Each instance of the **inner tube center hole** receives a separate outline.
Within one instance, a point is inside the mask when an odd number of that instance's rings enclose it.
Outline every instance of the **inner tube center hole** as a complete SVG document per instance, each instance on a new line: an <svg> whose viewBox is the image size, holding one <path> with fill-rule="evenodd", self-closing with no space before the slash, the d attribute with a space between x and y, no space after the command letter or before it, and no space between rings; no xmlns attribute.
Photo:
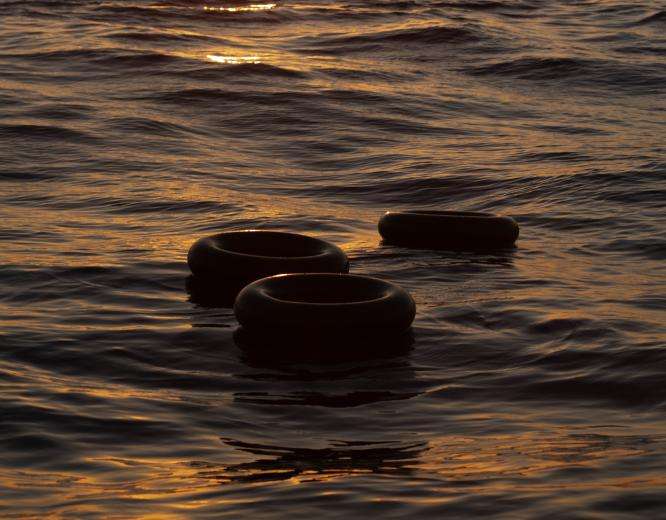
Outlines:
<svg viewBox="0 0 666 520"><path fill-rule="evenodd" d="M321 246L315 241L304 240L300 237L270 235L258 236L248 233L225 237L221 246L226 250L248 255L276 257L301 257L314 256L320 254L322 250Z"/></svg>
<svg viewBox="0 0 666 520"><path fill-rule="evenodd" d="M355 303L375 300L385 296L385 289L374 284L365 282L361 280L353 280L353 284L346 279L321 279L314 283L306 285L290 283L279 284L271 289L270 294L275 298L285 301L300 303L327 304Z"/></svg>

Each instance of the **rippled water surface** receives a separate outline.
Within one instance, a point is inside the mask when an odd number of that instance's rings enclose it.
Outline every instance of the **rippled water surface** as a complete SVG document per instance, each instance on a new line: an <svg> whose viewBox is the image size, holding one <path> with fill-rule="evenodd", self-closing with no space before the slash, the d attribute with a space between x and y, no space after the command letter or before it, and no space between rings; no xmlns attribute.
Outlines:
<svg viewBox="0 0 666 520"><path fill-rule="evenodd" d="M169 518L210 517L338 518L377 515L388 518L504 517L657 518L666 516L666 32L666 10L660 1L467 0L223 2L130 0L124 1L0 0L0 510L2 517ZM195 238L224 229L284 229L327 238L348 251L354 272L382 277L410 289L418 305L411 350L397 355L339 364L286 363L256 358L236 345L233 311L188 294L186 251ZM386 208L487 210L515 217L522 229L516 250L485 254L434 252L381 246L375 225Z"/></svg>

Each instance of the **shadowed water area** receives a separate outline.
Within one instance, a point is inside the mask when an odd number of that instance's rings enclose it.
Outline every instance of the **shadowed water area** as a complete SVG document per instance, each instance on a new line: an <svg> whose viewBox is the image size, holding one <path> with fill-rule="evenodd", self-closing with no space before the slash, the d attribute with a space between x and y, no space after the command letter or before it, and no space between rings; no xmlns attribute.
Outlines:
<svg viewBox="0 0 666 520"><path fill-rule="evenodd" d="M666 419L666 11L661 1L473 0L211 2L0 0L0 517L69 518L335 518L380 515L384 518L498 517L503 518L657 518L666 516ZM418 303L411 347L383 357L335 364L258 359L237 345L233 312L221 302L189 295L186 252L194 240L209 233L246 228L289 230L331 240L349 253L352 273L377 276L406 287ZM439 252L381 246L375 222L386 209L447 209L496 212L514 217L522 228L516 249L489 253ZM280 342L265 346L279 354Z"/></svg>

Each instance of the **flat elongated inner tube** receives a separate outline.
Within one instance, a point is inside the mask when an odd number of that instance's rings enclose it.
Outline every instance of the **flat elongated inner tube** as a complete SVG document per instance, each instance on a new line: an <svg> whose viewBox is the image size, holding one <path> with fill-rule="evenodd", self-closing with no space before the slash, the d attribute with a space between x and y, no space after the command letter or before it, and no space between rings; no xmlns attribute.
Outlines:
<svg viewBox="0 0 666 520"><path fill-rule="evenodd" d="M380 334L401 333L409 329L415 315L415 304L409 293L397 285L374 278L354 275L317 273L313 274L290 274L270 277L259 280L245 287L236 298L233 311L243 328L265 332L296 335L315 332L320 335L331 335L338 336L362 331Z"/></svg>
<svg viewBox="0 0 666 520"><path fill-rule="evenodd" d="M188 255L188 264L193 274L200 279L230 279L251 281L268 276L283 273L306 272L324 272L339 273L348 271L348 259L344 252L336 246L323 240L299 234L271 231L248 230L222 233L200 239L191 246Z"/></svg>
<svg viewBox="0 0 666 520"><path fill-rule="evenodd" d="M387 212L380 220L378 226L379 232L385 243L396 245L437 249L492 249L512 247L519 235L519 227L512 218L481 212L418 210L400 212Z"/></svg>

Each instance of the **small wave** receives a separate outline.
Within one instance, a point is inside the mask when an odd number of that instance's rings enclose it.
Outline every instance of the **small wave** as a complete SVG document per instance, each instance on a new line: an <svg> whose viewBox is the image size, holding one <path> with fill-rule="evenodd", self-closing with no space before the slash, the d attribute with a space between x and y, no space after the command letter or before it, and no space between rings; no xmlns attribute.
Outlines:
<svg viewBox="0 0 666 520"><path fill-rule="evenodd" d="M583 215L556 215L544 213L542 214L524 215L520 217L521 221L533 228L538 227L560 231L586 231L584 230L596 231L602 228L607 228L609 223L607 218L597 217L590 217ZM633 222L627 218L617 217L613 219L613 225L625 225Z"/></svg>
<svg viewBox="0 0 666 520"><path fill-rule="evenodd" d="M411 81L419 77L418 73L411 73L407 71L399 73L391 71L375 70L366 69L338 68L331 67L329 68L321 68L317 70L319 72L338 79L368 82L388 82L392 83L399 82Z"/></svg>
<svg viewBox="0 0 666 520"><path fill-rule="evenodd" d="M395 392L378 390L374 391L366 390L331 395L314 392L303 392L285 395L276 395L272 396L260 393L240 393L235 395L237 402L265 405L287 405L318 406L334 408L348 408L389 401L410 399L420 394L413 392Z"/></svg>
<svg viewBox="0 0 666 520"><path fill-rule="evenodd" d="M534 128L548 132L559 133L567 135L613 135L609 131L591 127L563 125L550 124L548 125L535 125Z"/></svg>
<svg viewBox="0 0 666 520"><path fill-rule="evenodd" d="M563 152L552 151L554 152L528 152L512 156L508 162L529 163L558 162L570 163L591 161L592 157L575 152L561 151Z"/></svg>
<svg viewBox="0 0 666 520"><path fill-rule="evenodd" d="M44 181L42 180L57 178L58 174L56 173L44 171L44 169L36 168L29 168L11 169L5 166L0 171L0 181L6 181L10 182L15 181L21 181L25 182L32 181Z"/></svg>
<svg viewBox="0 0 666 520"><path fill-rule="evenodd" d="M607 4L603 3L594 10L595 13L599 13L603 15L620 14L628 15L638 11L642 11L642 7L637 2L629 3L624 3L608 2Z"/></svg>
<svg viewBox="0 0 666 520"><path fill-rule="evenodd" d="M272 8L266 9L231 10L228 5L221 6L211 3L203 4L196 1L195 5L178 4L174 3L158 5L125 5L103 4L95 10L92 19L105 21L116 20L120 17L124 20L133 20L152 23L157 21L172 22L178 19L192 21L236 23L240 23L244 25L256 23L260 24L267 23L275 24L288 21L294 18L293 10Z"/></svg>
<svg viewBox="0 0 666 520"><path fill-rule="evenodd" d="M62 234L48 231L22 230L18 230L6 228L0 228L0 241L30 241L37 240L41 242L46 242L50 241L63 240Z"/></svg>
<svg viewBox="0 0 666 520"><path fill-rule="evenodd" d="M342 198L346 200L355 199L361 202L371 201L392 204L398 201L405 204L431 204L436 202L442 204L462 200L466 201L489 192L510 190L513 184L522 184L521 179L493 179L480 175L475 178L463 175L459 176L452 175L447 177L422 176L418 178L380 179L373 183L361 182L354 184L347 182L341 184L311 187L284 188L284 192L302 195L310 195L314 197L323 197Z"/></svg>
<svg viewBox="0 0 666 520"><path fill-rule="evenodd" d="M178 137L187 133L192 133L192 127L187 127L153 119L142 118L138 117L126 117L111 120L108 124L111 130L116 130L122 132L134 132L143 135L156 135L170 137Z"/></svg>
<svg viewBox="0 0 666 520"><path fill-rule="evenodd" d="M216 88L192 88L186 89L152 93L147 96L137 96L130 99L147 99L186 106L195 103L209 104L214 102L221 105L245 103L252 105L271 107L283 107L289 103L302 104L322 99L322 94L314 92L291 90L265 91L255 91L246 89L236 90ZM312 105L307 108L312 109Z"/></svg>
<svg viewBox="0 0 666 520"><path fill-rule="evenodd" d="M630 516L637 516L657 518L664 515L663 507L664 503L662 490L650 491L641 490L640 494L633 491L623 491L606 498L598 501L594 506L595 511L601 511L601 516L606 516L608 517L617 515ZM649 442L646 438L645 442Z"/></svg>
<svg viewBox="0 0 666 520"><path fill-rule="evenodd" d="M561 81L566 80L568 84L584 86L602 86L610 88L624 90L630 93L646 94L659 92L666 89L663 74L658 68L639 64L634 65L606 60L600 60L568 58L523 57L518 59L493 63L467 69L468 74L479 76L489 76L508 77L534 81Z"/></svg>
<svg viewBox="0 0 666 520"><path fill-rule="evenodd" d="M641 377L641 380L632 380L628 377L611 379L591 378L583 376L564 378L525 385L520 390L520 394L529 399L568 400L583 400L588 401L611 402L625 406L646 407L661 405L666 399L666 394L659 375Z"/></svg>
<svg viewBox="0 0 666 520"><path fill-rule="evenodd" d="M621 300L613 302L622 305L629 305L651 311L655 310L666 311L666 295L652 294L647 293L633 298L630 300Z"/></svg>
<svg viewBox="0 0 666 520"><path fill-rule="evenodd" d="M94 110L86 105L66 104L50 104L36 107L20 113L22 116L58 120L80 120L89 119Z"/></svg>
<svg viewBox="0 0 666 520"><path fill-rule="evenodd" d="M0 106L13 108L19 106L23 106L27 104L27 101L22 100L18 97L11 95L7 93L0 92Z"/></svg>
<svg viewBox="0 0 666 520"><path fill-rule="evenodd" d="M178 62L187 62L192 60L172 55L159 52L139 52L115 51L113 52L108 52L96 57L93 61L96 64L108 67L141 68L150 66L171 65Z"/></svg>
<svg viewBox="0 0 666 520"><path fill-rule="evenodd" d="M47 140L62 141L82 143L94 143L99 140L90 134L79 131L58 126L40 125L22 124L16 125L6 124L0 126L0 140L5 139L24 139Z"/></svg>
<svg viewBox="0 0 666 520"><path fill-rule="evenodd" d="M128 70L134 71L138 69L145 73L163 75L180 76L192 79L212 80L262 76L286 78L302 78L307 76L302 72L266 63L212 63L206 62L206 66L201 66L201 60L176 55L156 50L152 51L132 51L125 49L65 49L65 50L20 54L4 55L11 58L41 62L63 61L66 67L89 70L91 66L103 69L105 73L111 73Z"/></svg>
<svg viewBox="0 0 666 520"><path fill-rule="evenodd" d="M658 208L663 207L663 203L666 199L666 189L642 189L644 190L628 191L612 191L604 194L604 200L618 202L622 203L622 205L635 204L642 206L644 210L647 209L651 206Z"/></svg>
<svg viewBox="0 0 666 520"><path fill-rule="evenodd" d="M105 71L112 71L116 68L141 68L153 66L170 65L179 62L189 62L193 60L157 51L130 51L126 49L92 49L79 48L75 49L64 49L51 51L17 54L5 54L7 58L19 59L23 61L44 62L50 65L54 62L62 62L66 66L72 68L84 66L88 68L92 66L98 66L103 67Z"/></svg>
<svg viewBox="0 0 666 520"><path fill-rule="evenodd" d="M268 78L295 79L307 78L307 74L299 71L265 63L240 63L236 64L226 64L203 67L193 69L173 70L166 70L164 73L168 75L181 76L189 79L206 80L241 80L245 78L249 78L255 80L263 77Z"/></svg>
<svg viewBox="0 0 666 520"><path fill-rule="evenodd" d="M626 238L613 240L602 245L593 248L605 252L622 252L629 255L650 260L661 261L666 260L666 239L655 238L642 238L630 239Z"/></svg>
<svg viewBox="0 0 666 520"><path fill-rule="evenodd" d="M615 52L627 54L644 55L666 56L666 47L650 46L645 46L635 45L633 46L629 46L617 47L613 49Z"/></svg>
<svg viewBox="0 0 666 520"><path fill-rule="evenodd" d="M506 2L489 0L483 1L463 1L454 2L446 1L434 2L430 5L433 7L449 8L476 11L487 11L502 9L513 10L527 10L529 11L538 9L540 7L526 1Z"/></svg>
<svg viewBox="0 0 666 520"><path fill-rule="evenodd" d="M4 7L8 7L17 6L21 7L27 4L32 6L49 7L57 7L63 4L60 0L28 0L30 1L22 0L3 0L0 6ZM78 4L83 3L79 0L70 0L70 4Z"/></svg>
<svg viewBox="0 0 666 520"><path fill-rule="evenodd" d="M580 60L571 58L521 58L515 60L505 61L477 67L469 71L475 75L492 75L517 77L525 79L558 79L573 76L585 72L587 64L584 60Z"/></svg>
<svg viewBox="0 0 666 520"><path fill-rule="evenodd" d="M575 201L588 205L592 199L598 202L622 203L621 207L628 208L632 203L644 211L650 208L658 209L663 206L664 190L650 189L654 182L658 182L661 173L657 171L653 172L643 171L639 174L633 171L609 173L605 172L592 171L584 173L555 175L542 178L528 186L516 186L511 196L515 201L524 199L561 200ZM548 225L540 215L524 215L527 224L538 226ZM621 218L614 218L611 222L623 222ZM589 191L588 186L595 186L594 192Z"/></svg>
<svg viewBox="0 0 666 520"><path fill-rule="evenodd" d="M239 98L245 97L244 93L238 92L228 91L216 88L200 88L198 89L186 89L152 93L146 96L138 96L133 99L146 99L168 103L188 105L192 103L203 103L207 104L214 101L219 102L224 102L226 101L233 102Z"/></svg>
<svg viewBox="0 0 666 520"><path fill-rule="evenodd" d="M173 212L194 213L207 213L226 214L235 213L241 209L237 206L232 204L209 200L195 200L191 201L183 200L137 200L125 199L106 198L97 200L86 200L84 204L88 206L92 203L96 204L101 209L107 212L127 215L132 214Z"/></svg>
<svg viewBox="0 0 666 520"><path fill-rule="evenodd" d="M640 26L643 25L654 25L658 24L661 25L666 24L666 11L662 10L655 13L637 21L630 25Z"/></svg>
<svg viewBox="0 0 666 520"><path fill-rule="evenodd" d="M71 210L84 209L93 206L102 212L122 215L160 213L164 212L175 213L214 213L218 215L235 214L242 209L234 204L211 200L189 200L167 199L163 198L159 200L112 197L90 197L77 199L58 197L45 197L37 201L31 201L30 205L42 208L52 208L58 210ZM36 232L36 237L40 235ZM220 228L219 224L216 229Z"/></svg>
<svg viewBox="0 0 666 520"><path fill-rule="evenodd" d="M98 50L78 48L74 49L65 49L49 51L44 51L31 53L9 54L4 54L3 57L8 58L13 58L30 61L64 61L79 60L83 59L87 60L91 60L102 57L115 51L109 50Z"/></svg>
<svg viewBox="0 0 666 520"><path fill-rule="evenodd" d="M432 27L405 29L349 37L340 39L342 42L355 44L374 43L402 43L427 44L432 45L450 43L463 43L476 41L480 39L477 34L470 30L461 28L445 26L436 26Z"/></svg>
<svg viewBox="0 0 666 520"><path fill-rule="evenodd" d="M384 50L389 46L402 45L438 45L451 44L455 45L478 42L481 38L477 33L469 29L449 26L431 26L427 27L390 30L381 32L358 34L351 36L339 36L327 38L299 38L296 42L298 49L306 51L313 48L320 51L325 50L332 53L366 51L371 49ZM308 48L299 48L306 45Z"/></svg>
<svg viewBox="0 0 666 520"><path fill-rule="evenodd" d="M224 39L200 34L165 32L143 32L119 31L106 35L106 38L114 40L127 41L133 41L155 43L174 43L207 42L219 44L228 42Z"/></svg>
<svg viewBox="0 0 666 520"><path fill-rule="evenodd" d="M92 433L103 439L105 437L112 442L116 435L121 435L129 442L137 442L145 436L165 436L173 434L178 429L173 423L165 421L146 419L111 417L104 413L93 415L82 415L71 409L64 407L59 403L55 403L47 407L33 403L29 404L25 403L6 405L5 412L14 424L30 424L37 416L41 421L59 425L61 431L79 435L83 438ZM57 450L62 453L62 449Z"/></svg>

